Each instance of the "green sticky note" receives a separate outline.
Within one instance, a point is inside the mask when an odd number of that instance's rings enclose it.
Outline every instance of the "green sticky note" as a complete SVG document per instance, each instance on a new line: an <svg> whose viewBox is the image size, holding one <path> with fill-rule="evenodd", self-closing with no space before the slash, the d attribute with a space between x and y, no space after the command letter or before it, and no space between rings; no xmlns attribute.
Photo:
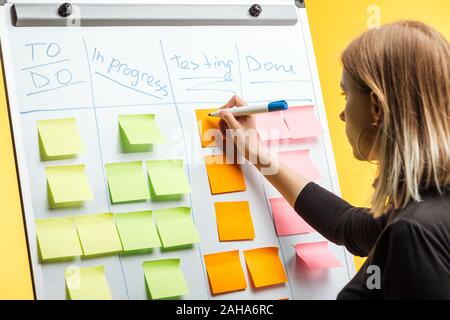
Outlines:
<svg viewBox="0 0 450 320"><path fill-rule="evenodd" d="M183 194L192 192L184 169L183 160L152 160L147 162L147 166L150 183L150 187L151 195L153 200L175 200L181 198Z"/></svg>
<svg viewBox="0 0 450 320"><path fill-rule="evenodd" d="M83 152L83 147L79 133L76 124L76 119L73 117L69 118L42 120L37 121L38 134L41 160L55 160L72 158Z"/></svg>
<svg viewBox="0 0 450 320"><path fill-rule="evenodd" d="M143 201L149 199L148 183L142 168L142 162L139 161L131 162L111 163L105 165L108 182L110 196L112 204L128 202Z"/></svg>
<svg viewBox="0 0 450 320"><path fill-rule="evenodd" d="M119 126L123 152L145 152L150 151L153 144L164 143L165 139L156 124L155 118L155 114L136 114L132 115L119 115Z"/></svg>
<svg viewBox="0 0 450 320"><path fill-rule="evenodd" d="M141 212L134 212L115 214L114 218L124 251L132 251L143 250L152 248L161 247L161 243L155 226L153 222L151 211L143 211Z"/></svg>
<svg viewBox="0 0 450 320"><path fill-rule="evenodd" d="M35 221L36 233L40 256L40 259L44 261L61 260L83 255L74 221L70 218L51 218L49 219L40 219Z"/></svg>
<svg viewBox="0 0 450 320"><path fill-rule="evenodd" d="M102 213L104 214L87 215L74 217L74 219L83 250L84 256L101 255L115 253L122 250L120 239L114 222L112 213Z"/></svg>
<svg viewBox="0 0 450 320"><path fill-rule="evenodd" d="M47 185L49 202L49 206L52 208L79 206L85 201L93 200L93 195L91 191L85 170L85 165L67 165L65 166L49 166L45 168L47 179Z"/></svg>
<svg viewBox="0 0 450 320"><path fill-rule="evenodd" d="M143 265L146 284L150 299L161 299L178 297L189 293L189 291L182 270L181 271L180 259L162 259L164 260L144 261Z"/></svg>
<svg viewBox="0 0 450 320"><path fill-rule="evenodd" d="M112 299L109 287L104 272L104 266L85 267L83 268L73 266L65 269L65 280L67 292L67 298L70 300L110 300Z"/></svg>
<svg viewBox="0 0 450 320"><path fill-rule="evenodd" d="M177 207L175 208L162 209L153 211L159 235L164 248L169 248L189 245L198 242L199 238L197 230L193 222L190 208L186 207Z"/></svg>

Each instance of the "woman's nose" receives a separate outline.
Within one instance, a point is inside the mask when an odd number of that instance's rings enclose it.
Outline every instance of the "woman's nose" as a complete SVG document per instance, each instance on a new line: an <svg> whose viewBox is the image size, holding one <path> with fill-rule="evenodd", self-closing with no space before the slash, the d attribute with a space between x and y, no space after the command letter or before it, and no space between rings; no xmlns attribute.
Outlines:
<svg viewBox="0 0 450 320"><path fill-rule="evenodd" d="M342 111L339 116L340 119L345 122L345 113L346 112Z"/></svg>

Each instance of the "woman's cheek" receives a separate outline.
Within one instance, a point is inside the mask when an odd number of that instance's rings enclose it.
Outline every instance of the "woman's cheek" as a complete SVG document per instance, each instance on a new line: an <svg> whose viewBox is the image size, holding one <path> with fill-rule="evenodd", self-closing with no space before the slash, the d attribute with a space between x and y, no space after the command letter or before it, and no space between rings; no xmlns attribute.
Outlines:
<svg viewBox="0 0 450 320"><path fill-rule="evenodd" d="M353 113L351 107L350 103L347 103L346 110L346 122L345 120L346 128L346 133L350 144L354 147L354 144L356 140L356 138L358 123L355 122L355 118Z"/></svg>
<svg viewBox="0 0 450 320"><path fill-rule="evenodd" d="M353 146L353 141L354 141L352 132L353 132L352 128L351 128L349 123L347 121L346 124L346 132L347 138L350 144Z"/></svg>
<svg viewBox="0 0 450 320"><path fill-rule="evenodd" d="M349 114L349 108L348 101L346 101L346 104L344 109L344 113L345 121L344 120L345 126L345 132L349 141L350 141L351 127L351 118Z"/></svg>

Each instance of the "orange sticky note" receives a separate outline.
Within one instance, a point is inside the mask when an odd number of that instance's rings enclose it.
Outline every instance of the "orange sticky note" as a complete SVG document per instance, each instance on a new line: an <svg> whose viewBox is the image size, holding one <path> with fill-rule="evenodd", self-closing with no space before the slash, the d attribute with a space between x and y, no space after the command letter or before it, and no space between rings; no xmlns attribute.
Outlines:
<svg viewBox="0 0 450 320"><path fill-rule="evenodd" d="M231 251L212 254L204 255L204 259L212 294L216 294L241 290L245 290L247 286L239 255L239 250Z"/></svg>
<svg viewBox="0 0 450 320"><path fill-rule="evenodd" d="M232 192L246 191L246 187L245 180L243 175L239 164L233 163L227 163L225 155L215 155L211 156L206 156L205 159L206 168L211 191L212 195Z"/></svg>
<svg viewBox="0 0 450 320"><path fill-rule="evenodd" d="M196 111L196 115L199 132L202 145L202 147L214 146L218 145L216 144L217 139L222 138L219 127L220 118L216 117L211 117L207 115L210 113L216 111L216 109L200 109Z"/></svg>
<svg viewBox="0 0 450 320"><path fill-rule="evenodd" d="M249 205L247 201L242 201L238 202L216 202L215 205L216 218L218 231L220 241L225 241L248 240L255 239L254 230Z"/></svg>
<svg viewBox="0 0 450 320"><path fill-rule="evenodd" d="M244 255L246 262L254 287L257 288L279 284L287 282L287 277L285 271L278 254L279 247L265 247L263 248L253 249L244 251Z"/></svg>

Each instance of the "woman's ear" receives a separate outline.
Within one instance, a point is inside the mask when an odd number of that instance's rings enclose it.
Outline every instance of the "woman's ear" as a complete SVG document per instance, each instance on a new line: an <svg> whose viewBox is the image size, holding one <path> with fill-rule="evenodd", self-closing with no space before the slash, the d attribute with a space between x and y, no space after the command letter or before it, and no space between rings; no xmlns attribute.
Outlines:
<svg viewBox="0 0 450 320"><path fill-rule="evenodd" d="M374 123L379 124L381 124L380 123L382 119L383 113L379 99L375 93L371 91L370 95L370 99L371 103L370 108L371 115Z"/></svg>

